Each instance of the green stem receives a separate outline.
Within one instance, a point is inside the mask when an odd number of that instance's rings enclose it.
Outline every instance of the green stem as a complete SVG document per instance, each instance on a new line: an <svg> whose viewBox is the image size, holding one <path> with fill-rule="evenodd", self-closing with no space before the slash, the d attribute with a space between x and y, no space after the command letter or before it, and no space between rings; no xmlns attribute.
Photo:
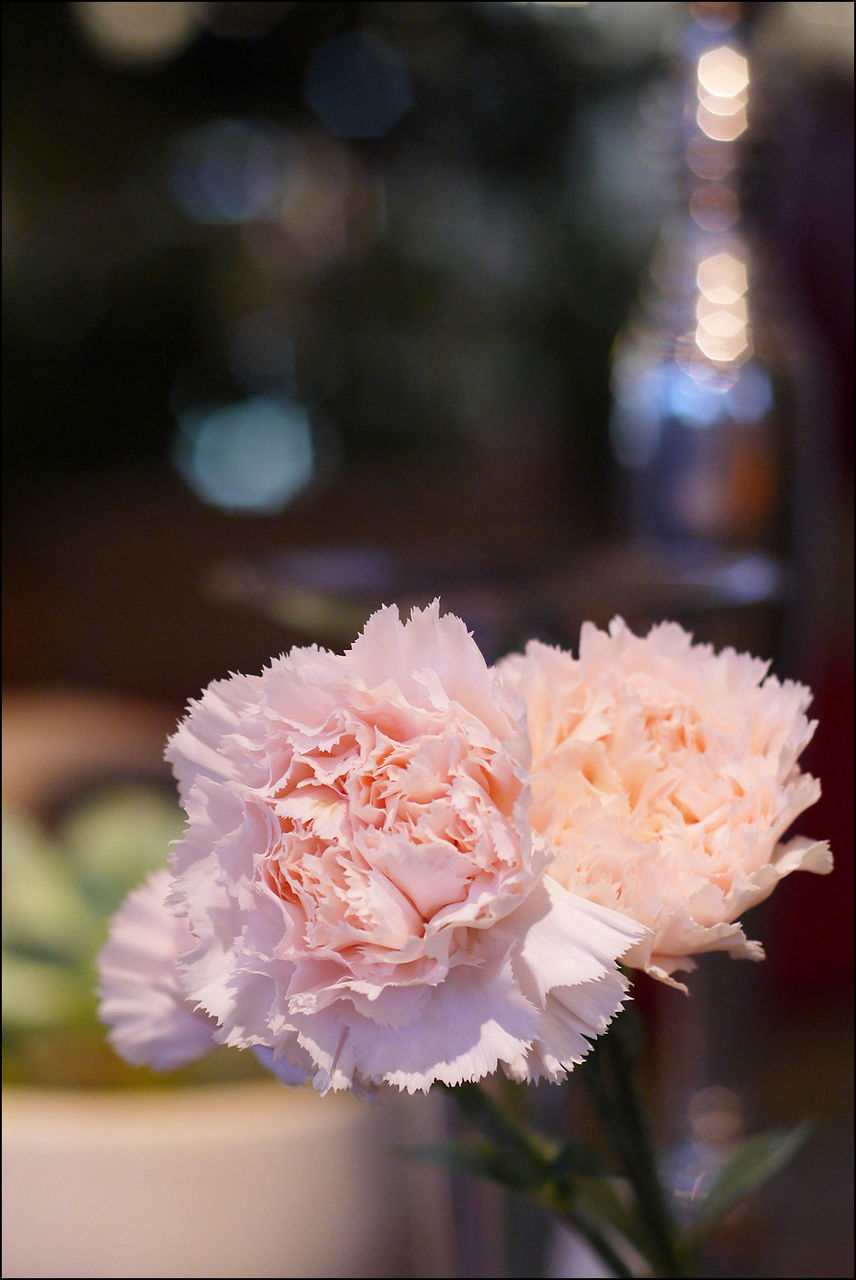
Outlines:
<svg viewBox="0 0 856 1280"><path fill-rule="evenodd" d="M530 1193L532 1200L548 1211L552 1217L565 1223L576 1231L586 1240L619 1280L631 1280L636 1274L615 1247L607 1240L600 1227L583 1212L574 1208L572 1203L567 1203L564 1198L554 1193L552 1188L545 1188L541 1194Z"/></svg>
<svg viewBox="0 0 856 1280"><path fill-rule="evenodd" d="M634 1063L626 1041L628 1027L626 1011L599 1041L591 1056L583 1063L582 1073L608 1136L622 1163L627 1178L634 1191L650 1245L651 1258L660 1274L667 1277L689 1277L696 1272L691 1260L678 1248L676 1228L665 1197L638 1087L634 1075Z"/></svg>
<svg viewBox="0 0 856 1280"><path fill-rule="evenodd" d="M664 1191L635 1073L635 1054L628 1041L634 1015L625 1011L598 1043L580 1068L607 1136L619 1160L621 1172L636 1197L631 1219L622 1225L619 1206L598 1208L575 1178L587 1170L578 1165L576 1173L558 1175L553 1146L519 1122L512 1109L502 1108L480 1085L464 1084L450 1090L469 1122L486 1138L497 1158L487 1175L519 1192L580 1233L617 1277L633 1277L634 1271L621 1252L620 1241L625 1240L646 1259L656 1276L685 1279L697 1275L696 1251L682 1244Z"/></svg>
<svg viewBox="0 0 856 1280"><path fill-rule="evenodd" d="M489 1140L495 1150L503 1156L510 1174L512 1167L515 1175L504 1178L503 1182L508 1188L526 1196L557 1219L576 1230L591 1246L619 1280L631 1280L635 1273L604 1232L603 1226L575 1197L572 1189L564 1188L551 1174L551 1158L542 1142L495 1101L481 1085L466 1083L449 1090L466 1119Z"/></svg>

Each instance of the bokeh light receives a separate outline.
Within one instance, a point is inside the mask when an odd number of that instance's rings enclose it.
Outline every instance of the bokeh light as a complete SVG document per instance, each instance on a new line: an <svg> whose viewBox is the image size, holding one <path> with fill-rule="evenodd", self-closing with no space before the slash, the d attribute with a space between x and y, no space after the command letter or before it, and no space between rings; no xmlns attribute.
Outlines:
<svg viewBox="0 0 856 1280"><path fill-rule="evenodd" d="M746 293L748 286L748 275L745 260L729 253L723 252L709 256L700 262L697 270L696 281L700 293L712 302L723 305L734 303Z"/></svg>
<svg viewBox="0 0 856 1280"><path fill-rule="evenodd" d="M697 324L695 332L695 343L701 353L716 363L732 364L747 359L751 349L747 301L748 275L745 257L735 253L721 252L708 256L700 262L696 274L696 282L699 292L695 307Z"/></svg>
<svg viewBox="0 0 856 1280"><path fill-rule="evenodd" d="M111 0L78 0L70 6L81 33L93 51L104 61L122 69L142 69L155 68L174 57L195 38L205 18L209 5L189 0L162 0L158 3Z"/></svg>
<svg viewBox="0 0 856 1280"><path fill-rule="evenodd" d="M413 100L406 61L389 43L371 32L350 31L327 40L317 48L307 69L304 82L304 96L307 103L324 125L335 135L344 138L379 138L385 136L410 110Z"/></svg>
<svg viewBox="0 0 856 1280"><path fill-rule="evenodd" d="M728 44L705 51L698 60L697 73L697 105L696 121L700 129L708 138L721 142L735 141L745 130L748 123L746 106L749 81L748 60Z"/></svg>
<svg viewBox="0 0 856 1280"><path fill-rule="evenodd" d="M283 398L260 395L230 404L213 406L199 405L178 412L179 429L173 444L173 462L197 497L226 511L273 515L283 509L310 484L314 475L313 439L308 411L301 405Z"/></svg>
<svg viewBox="0 0 856 1280"><path fill-rule="evenodd" d="M189 219L204 224L238 224L252 219L276 217L283 185L298 145L289 132L267 120L222 118L180 133L172 146L168 172L168 183L174 199Z"/></svg>
<svg viewBox="0 0 856 1280"><path fill-rule="evenodd" d="M747 129L748 119L745 105L737 103L731 113L721 113L714 111L704 102L699 102L696 114L696 120L699 127L706 136L716 141L725 142L735 141Z"/></svg>
<svg viewBox="0 0 856 1280"><path fill-rule="evenodd" d="M726 45L707 51L699 57L697 76L700 88L699 97L703 88L710 96L711 108L716 111L715 100L726 101L735 99L744 94L749 84L749 71L747 59L730 46ZM729 113L723 110L724 115Z"/></svg>
<svg viewBox="0 0 856 1280"><path fill-rule="evenodd" d="M727 184L720 182L708 182L697 185L690 196L689 207L690 216L703 231L724 232L736 225L740 215L739 203L735 190Z"/></svg>

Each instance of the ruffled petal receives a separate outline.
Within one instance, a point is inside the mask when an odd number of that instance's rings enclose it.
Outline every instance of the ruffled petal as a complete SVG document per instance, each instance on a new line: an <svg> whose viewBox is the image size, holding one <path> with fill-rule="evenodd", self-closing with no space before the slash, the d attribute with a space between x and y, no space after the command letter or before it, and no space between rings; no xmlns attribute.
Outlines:
<svg viewBox="0 0 856 1280"><path fill-rule="evenodd" d="M805 715L812 695L805 686L768 675L769 663L726 647L719 654L674 623L661 623L639 638L617 617L605 633L589 622L581 628L579 656L534 642L497 665L502 688L524 700L533 749L531 818L534 844L554 854L547 874L573 892L620 911L648 926L649 932L626 953L623 962L679 987L672 973L693 968L692 954L723 949L735 957L762 959L763 948L747 939L738 917L771 894L782 877L798 869L824 874L833 866L828 845L806 841L779 843L799 815L820 797L820 784L796 763L816 727Z"/></svg>
<svg viewBox="0 0 856 1280"><path fill-rule="evenodd" d="M195 1010L180 981L179 958L194 942L185 921L172 914L165 905L170 879L166 869L152 874L144 885L130 893L112 919L110 937L97 956L99 1017L111 1029L108 1038L118 1053L133 1065L147 1064L160 1071L172 1070L204 1056L216 1046L217 1020Z"/></svg>

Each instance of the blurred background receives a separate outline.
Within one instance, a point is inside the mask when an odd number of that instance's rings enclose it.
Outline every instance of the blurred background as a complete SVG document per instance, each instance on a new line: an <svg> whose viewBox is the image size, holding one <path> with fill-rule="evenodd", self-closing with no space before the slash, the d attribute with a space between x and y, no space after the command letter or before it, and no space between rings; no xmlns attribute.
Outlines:
<svg viewBox="0 0 856 1280"><path fill-rule="evenodd" d="M825 791L798 831L830 839L837 864L831 877L793 876L745 923L769 954L758 967L709 956L685 998L639 986L651 1033L649 1080L664 1139L680 1154L705 1098L724 1097L747 1131L815 1116L815 1137L765 1194L756 1218L724 1234L712 1276L852 1275L853 431L853 5L849 3L241 3L12 3L3 5L3 803L10 834L10 993L4 1009L4 1079L85 1086L103 1066L76 1042L63 966L86 972L109 909L146 866L159 864L176 815L161 751L188 698L229 671L254 671L295 642L345 647L377 604L441 602L464 617L491 660L535 637L574 648L581 621L621 614L636 628L675 617L703 640L750 649L814 690L818 731L804 761ZM543 1230L522 1220L499 1243L486 1206L484 1241L459 1253L460 1275L485 1275L491 1247L521 1275L546 1273ZM51 943L26 890L35 867L62 882ZM132 860L120 851L129 828L138 833Z"/></svg>

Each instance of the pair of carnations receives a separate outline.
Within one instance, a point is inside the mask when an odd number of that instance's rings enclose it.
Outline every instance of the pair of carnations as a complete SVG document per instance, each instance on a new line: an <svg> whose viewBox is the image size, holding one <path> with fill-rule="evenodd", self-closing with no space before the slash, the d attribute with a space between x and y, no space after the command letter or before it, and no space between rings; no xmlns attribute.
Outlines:
<svg viewBox="0 0 856 1280"><path fill-rule="evenodd" d="M464 623L435 603L402 621L395 606L380 608L344 655L313 646L293 648L255 676L234 675L212 683L190 707L166 746L188 822L165 867L124 901L98 959L101 1014L116 1050L130 1062L165 1070L182 1065L222 1043L252 1050L285 1081L311 1079L319 1091L392 1085L408 1092L475 1081L500 1070L515 1081L559 1080L582 1059L628 998L626 970L639 969L673 986L699 953L714 950L760 960L762 947L747 939L738 919L793 870L829 871L832 859L826 842L784 838L796 817L820 796L820 784L797 763L816 726L806 717L810 690L768 674L768 663L730 649L717 653L671 622L638 637L618 618L606 632L583 625L578 655L537 642L489 667Z"/></svg>

